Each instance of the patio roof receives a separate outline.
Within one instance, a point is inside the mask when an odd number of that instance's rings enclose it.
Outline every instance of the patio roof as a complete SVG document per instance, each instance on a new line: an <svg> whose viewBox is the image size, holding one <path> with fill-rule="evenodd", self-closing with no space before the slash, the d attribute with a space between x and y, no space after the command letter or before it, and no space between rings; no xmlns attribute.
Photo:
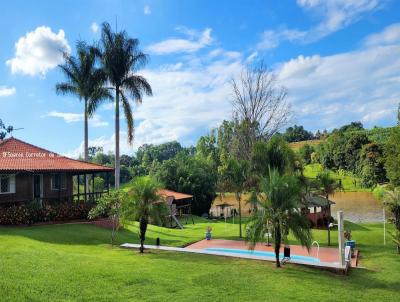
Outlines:
<svg viewBox="0 0 400 302"><path fill-rule="evenodd" d="M332 201L321 196L317 195L311 195L311 194L306 196L306 201L307 207L321 207L331 205L336 203Z"/></svg>

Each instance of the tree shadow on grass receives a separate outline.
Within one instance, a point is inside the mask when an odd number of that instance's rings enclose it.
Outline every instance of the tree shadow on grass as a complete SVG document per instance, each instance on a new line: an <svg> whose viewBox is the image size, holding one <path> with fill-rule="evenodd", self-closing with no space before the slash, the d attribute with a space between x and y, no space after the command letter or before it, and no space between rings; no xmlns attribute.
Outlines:
<svg viewBox="0 0 400 302"><path fill-rule="evenodd" d="M111 244L111 230L89 224L61 224L59 225L33 226L27 227L14 227L0 228L0 235L25 237L34 240L49 243L71 245L92 245ZM131 243L139 243L138 233L128 229L120 229L117 234L116 245L128 242ZM156 241L156 237L149 233L146 242L148 244L154 244ZM183 240L166 239L165 242L174 245L179 245Z"/></svg>

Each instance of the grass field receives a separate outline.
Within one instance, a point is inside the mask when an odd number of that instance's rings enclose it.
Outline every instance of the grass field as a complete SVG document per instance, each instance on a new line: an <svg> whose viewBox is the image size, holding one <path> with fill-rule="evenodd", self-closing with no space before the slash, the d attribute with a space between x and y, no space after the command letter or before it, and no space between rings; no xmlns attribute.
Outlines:
<svg viewBox="0 0 400 302"><path fill-rule="evenodd" d="M336 173L333 171L329 171L330 176L338 181L341 180L344 191L352 192L361 191L366 191L370 192L373 190L370 188L365 188L361 186L361 182L359 178L344 174L344 173L340 174ZM321 164L310 164L304 166L304 176L311 179L315 179L319 173L323 171L323 168Z"/></svg>
<svg viewBox="0 0 400 302"><path fill-rule="evenodd" d="M299 149L305 145L316 146L322 143L324 141L322 140L314 139L316 140L309 140L297 142L289 143L289 146L295 151Z"/></svg>
<svg viewBox="0 0 400 302"><path fill-rule="evenodd" d="M41 226L14 228L0 227L0 285L1 301L205 301L379 301L398 301L400 289L400 256L396 254L393 244L382 246L382 225L359 225L347 223L345 228L353 230L353 236L361 250L362 257L361 264L366 269L353 269L348 276L339 276L329 272L289 264L280 269L276 269L273 263L267 262L234 259L216 256L184 254L158 251L147 251L143 256L134 251L124 250L117 247L111 248L109 244L109 230L86 224ZM211 222L198 218L195 225L187 225L184 230L168 229L150 226L147 243L154 243L156 237L160 237L163 245L179 246L202 239L206 228ZM212 222L213 236L219 238L237 239L238 226L221 222ZM138 242L137 226L135 223L119 233L118 242ZM326 245L326 231L314 230L314 238L322 245ZM332 235L336 244L336 231Z"/></svg>

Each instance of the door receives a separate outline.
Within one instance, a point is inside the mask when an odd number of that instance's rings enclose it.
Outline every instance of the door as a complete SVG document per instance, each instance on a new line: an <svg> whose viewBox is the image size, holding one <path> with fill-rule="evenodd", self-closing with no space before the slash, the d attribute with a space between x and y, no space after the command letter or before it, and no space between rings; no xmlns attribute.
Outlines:
<svg viewBox="0 0 400 302"><path fill-rule="evenodd" d="M43 188L42 183L42 179L43 181L42 175L35 174L33 178L33 196L35 199L37 198L41 198L43 197L42 190Z"/></svg>

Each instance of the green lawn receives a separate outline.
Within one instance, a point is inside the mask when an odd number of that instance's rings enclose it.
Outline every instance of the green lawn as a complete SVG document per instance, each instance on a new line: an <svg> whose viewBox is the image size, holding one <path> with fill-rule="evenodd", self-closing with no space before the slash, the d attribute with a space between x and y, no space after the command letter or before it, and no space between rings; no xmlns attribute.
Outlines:
<svg viewBox="0 0 400 302"><path fill-rule="evenodd" d="M361 186L361 182L359 178L344 174L344 173L340 174L333 171L329 170L329 173L331 177L337 180L341 179L343 188L345 189L343 190L349 192L364 191L371 192L373 191L369 188L365 188ZM308 164L310 165L305 165L304 170L304 176L311 179L315 179L319 173L323 171L323 168L321 164ZM356 182L353 181L355 180Z"/></svg>
<svg viewBox="0 0 400 302"><path fill-rule="evenodd" d="M359 225L347 223L346 228L351 229L363 256L361 263L367 269L353 269L348 276L339 276L332 273L289 264L280 269L276 269L273 263L203 255L198 255L158 251L148 251L142 256L136 251L124 250L117 247L111 248L109 244L109 230L85 224L39 226L18 228L0 227L0 301L127 301L311 301L398 301L400 290L400 256L395 254L395 248L391 242L385 248L382 244L382 226L377 224ZM205 229L209 222L198 218L195 225L188 225L185 230L167 229L151 226L148 235L148 243L154 243L156 237L160 237L162 244L180 246L203 238ZM237 239L238 226L221 222L212 222L213 236L221 238ZM118 242L138 242L137 225L135 224L120 232ZM322 244L326 245L326 231L314 230L314 238ZM337 233L333 231L334 244Z"/></svg>

